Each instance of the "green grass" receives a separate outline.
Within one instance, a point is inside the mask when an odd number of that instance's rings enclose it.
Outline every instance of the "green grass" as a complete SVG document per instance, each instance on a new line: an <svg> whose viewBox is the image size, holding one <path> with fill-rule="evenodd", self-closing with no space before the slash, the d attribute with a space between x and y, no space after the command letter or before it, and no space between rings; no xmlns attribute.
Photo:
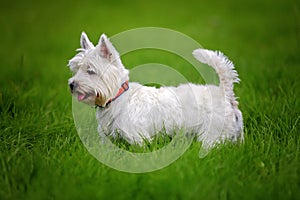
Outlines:
<svg viewBox="0 0 300 200"><path fill-rule="evenodd" d="M157 1L114 1L108 2L88 1L14 1L10 3L1 3L0 22L1 41L0 56L1 60L0 77L0 199L300 199L300 143L299 139L300 123L300 81L300 6L298 1L280 1L262 0L240 1L235 0L213 1ZM67 80L71 75L66 66L67 62L74 54L79 45L79 37L82 30L86 31L90 36L92 41L97 42L99 35L103 32L110 36L128 29L145 26L156 26L174 29L190 36L207 48L221 50L234 61L242 81L236 88L245 123L245 143L241 145L225 145L215 149L203 159L198 159L199 145L196 141L181 158L166 168L155 172L144 174L128 174L111 169L100 163L87 152L80 140L73 123L71 98L67 85ZM149 56L135 57L125 57L124 62L128 67L148 62ZM193 71L183 67L176 67L193 82L200 81ZM175 60L164 57L152 58L166 60L169 65L178 66Z"/></svg>

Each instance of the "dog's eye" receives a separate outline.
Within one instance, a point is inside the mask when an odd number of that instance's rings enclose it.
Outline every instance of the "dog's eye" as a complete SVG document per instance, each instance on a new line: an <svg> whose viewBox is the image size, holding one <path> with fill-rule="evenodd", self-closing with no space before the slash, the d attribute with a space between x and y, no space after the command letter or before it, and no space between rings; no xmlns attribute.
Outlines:
<svg viewBox="0 0 300 200"><path fill-rule="evenodd" d="M87 72L89 75L93 75L97 73L92 69L88 69Z"/></svg>

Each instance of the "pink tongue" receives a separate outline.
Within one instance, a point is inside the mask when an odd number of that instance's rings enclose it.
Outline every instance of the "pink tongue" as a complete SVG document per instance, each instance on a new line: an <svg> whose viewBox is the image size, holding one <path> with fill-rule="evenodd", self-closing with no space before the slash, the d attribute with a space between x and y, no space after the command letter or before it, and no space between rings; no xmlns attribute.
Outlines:
<svg viewBox="0 0 300 200"><path fill-rule="evenodd" d="M81 101L85 98L85 94L78 94L77 99L78 97L78 101Z"/></svg>

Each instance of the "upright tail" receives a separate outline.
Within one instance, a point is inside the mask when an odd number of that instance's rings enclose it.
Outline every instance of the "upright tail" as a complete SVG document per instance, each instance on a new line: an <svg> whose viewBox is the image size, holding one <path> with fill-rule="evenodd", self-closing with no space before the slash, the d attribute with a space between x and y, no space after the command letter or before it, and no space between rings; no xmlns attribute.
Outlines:
<svg viewBox="0 0 300 200"><path fill-rule="evenodd" d="M233 64L222 52L203 49L197 49L193 51L193 56L199 61L205 64L207 64L214 68L219 77L220 83L220 87L224 89L225 95L230 99L231 103L233 106L237 106L238 104L234 95L233 89L234 83L239 83L240 79L239 80L237 72L234 68Z"/></svg>

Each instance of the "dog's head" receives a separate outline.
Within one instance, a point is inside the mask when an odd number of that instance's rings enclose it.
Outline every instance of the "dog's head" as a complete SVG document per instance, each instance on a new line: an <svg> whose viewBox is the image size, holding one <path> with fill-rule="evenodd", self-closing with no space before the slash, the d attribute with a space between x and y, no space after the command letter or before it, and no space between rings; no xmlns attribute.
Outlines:
<svg viewBox="0 0 300 200"><path fill-rule="evenodd" d="M73 73L73 77L69 79L68 83L72 93L79 101L92 105L96 104L104 107L108 101L116 95L120 86L124 81L128 80L128 70L125 69L121 61L118 53L106 36L105 34L102 34L99 41L97 45L95 46L91 43L86 34L83 32L80 40L81 48L77 50L80 52L77 54L70 60L68 65Z"/></svg>

